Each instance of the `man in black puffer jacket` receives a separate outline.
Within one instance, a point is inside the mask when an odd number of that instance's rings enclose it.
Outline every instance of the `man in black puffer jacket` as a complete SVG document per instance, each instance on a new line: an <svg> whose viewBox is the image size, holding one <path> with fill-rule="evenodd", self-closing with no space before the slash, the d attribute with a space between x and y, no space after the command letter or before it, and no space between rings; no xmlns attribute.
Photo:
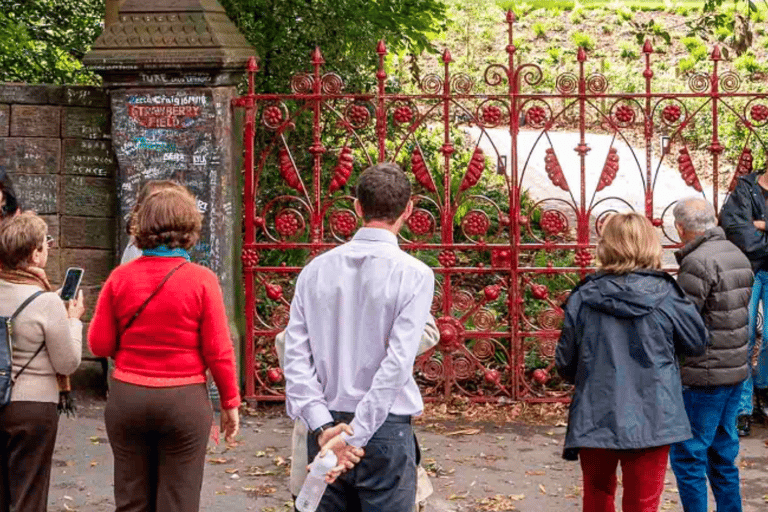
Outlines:
<svg viewBox="0 0 768 512"><path fill-rule="evenodd" d="M710 203L699 197L680 200L674 209L675 225L684 245L676 254L679 264L678 283L699 310L709 333L709 344L704 355L684 358L681 363L684 402L694 439L672 444L670 458L677 481L681 501L686 511L708 511L706 482L708 473L719 512L741 512L738 468L734 463L740 449L736 425L742 385L749 372L748 349L748 311L753 279L752 266L744 253L726 238L723 229L716 226L716 215Z"/></svg>

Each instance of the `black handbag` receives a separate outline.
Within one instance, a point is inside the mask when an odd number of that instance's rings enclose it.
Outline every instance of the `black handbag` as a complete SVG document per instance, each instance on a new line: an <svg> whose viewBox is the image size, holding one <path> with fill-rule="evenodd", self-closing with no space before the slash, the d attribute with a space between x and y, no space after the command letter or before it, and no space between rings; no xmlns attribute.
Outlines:
<svg viewBox="0 0 768 512"><path fill-rule="evenodd" d="M45 291L41 290L36 292L25 300L10 317L0 317L0 340L4 340L0 344L0 409L10 403L13 385L16 380L42 350L45 346L45 342L41 343L37 350L21 369L17 372L15 376L12 375L13 365L13 351L12 336L13 332L12 323L19 313L35 299Z"/></svg>

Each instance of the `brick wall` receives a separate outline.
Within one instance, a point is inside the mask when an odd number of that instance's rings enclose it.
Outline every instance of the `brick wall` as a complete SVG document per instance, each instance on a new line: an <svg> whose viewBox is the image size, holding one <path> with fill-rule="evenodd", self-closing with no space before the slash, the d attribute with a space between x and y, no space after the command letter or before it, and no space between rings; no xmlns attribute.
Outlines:
<svg viewBox="0 0 768 512"><path fill-rule="evenodd" d="M89 87L54 86L0 85L0 166L10 175L23 209L33 209L44 218L55 241L46 270L52 284L60 285L67 267L82 266L85 270L82 286L86 296L86 313L83 321L89 322L100 287L116 263L116 165L110 139L110 114L108 96L102 89ZM86 345L84 355L89 356Z"/></svg>

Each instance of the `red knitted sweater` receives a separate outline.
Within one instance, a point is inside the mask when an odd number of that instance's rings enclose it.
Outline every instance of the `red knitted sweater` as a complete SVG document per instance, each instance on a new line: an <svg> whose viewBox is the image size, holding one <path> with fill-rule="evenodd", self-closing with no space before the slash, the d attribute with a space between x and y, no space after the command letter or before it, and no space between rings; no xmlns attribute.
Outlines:
<svg viewBox="0 0 768 512"><path fill-rule="evenodd" d="M209 368L220 393L222 409L232 409L240 404L234 355L222 294L216 275L207 268L191 263L183 266L167 281L128 330L123 333L125 325L170 270L182 262L182 258L145 256L114 269L102 288L88 333L88 341L91 351L97 357L115 357L114 378L127 383L150 387L170 387L205 382L205 369ZM118 332L122 333L117 349Z"/></svg>

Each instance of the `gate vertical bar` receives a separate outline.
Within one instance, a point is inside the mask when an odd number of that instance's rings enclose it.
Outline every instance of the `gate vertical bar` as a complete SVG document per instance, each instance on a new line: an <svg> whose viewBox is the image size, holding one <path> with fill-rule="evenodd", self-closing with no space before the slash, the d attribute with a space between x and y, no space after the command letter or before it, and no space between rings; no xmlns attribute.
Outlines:
<svg viewBox="0 0 768 512"><path fill-rule="evenodd" d="M310 258L316 255L317 249L315 245L322 241L322 230L323 226L322 215L322 191L321 187L322 159L325 149L322 143L321 122L322 98L322 78L319 70L325 61L318 46L312 54L313 74L313 94L312 98L313 118L313 143L309 150L313 157L313 166L314 202L310 222L310 241L313 245Z"/></svg>
<svg viewBox="0 0 768 512"><path fill-rule="evenodd" d="M450 52L446 49L442 56L444 67L444 76L442 100L443 106L444 142L441 148L443 156L443 205L441 223L441 243L444 247L453 245L453 218L455 212L452 199L451 188L451 156L454 151L450 135L450 117L451 87L450 64L452 60ZM452 276L450 272L444 273L443 292L444 316L449 317L451 313L453 299L452 288ZM444 396L446 400L450 397L451 385L454 379L453 356L448 354L445 360L445 381Z"/></svg>
<svg viewBox="0 0 768 512"><path fill-rule="evenodd" d="M519 383L522 376L520 370L523 360L522 342L519 338L519 311L523 304L519 289L519 261L520 229L519 225L520 215L520 194L517 146L519 127L518 96L519 92L517 71L515 67L514 24L516 18L514 12L509 10L506 17L508 28L508 44L506 48L508 55L508 89L510 116L509 127L511 140L510 149L510 160L512 172L512 184L509 191L510 223L510 267L508 271L508 307L510 326L510 344L511 354L508 371L512 383L511 390L513 400L518 398Z"/></svg>
<svg viewBox="0 0 768 512"><path fill-rule="evenodd" d="M243 192L244 242L243 269L246 312L245 317L246 330L245 337L245 361L246 365L245 384L245 395L249 397L255 395L255 343L253 310L255 306L254 301L254 268L256 251L254 247L255 237L254 223L255 211L255 193L257 182L254 172L255 103L254 74L259 70L254 57L248 60L248 94L245 99L244 154L244 185Z"/></svg>
<svg viewBox="0 0 768 512"><path fill-rule="evenodd" d="M377 107L376 117L377 123L376 130L376 134L378 141L379 162L385 161L386 157L386 144L387 128L385 96L385 83L387 76L386 72L384 68L385 62L384 62L387 51L384 41L380 39L376 51L379 57L379 68L376 75L378 83Z"/></svg>
<svg viewBox="0 0 768 512"><path fill-rule="evenodd" d="M585 250L589 244L589 214L586 202L586 154L590 151L590 147L586 142L586 97L587 91L585 69L585 63L587 59L586 52L583 47L579 47L577 54L577 60L579 64L579 81L578 85L579 97L579 143L575 149L579 156L580 164L580 188L579 205L577 217L577 245L579 251ZM580 274L582 279L586 276L586 269L582 266L580 270Z"/></svg>
<svg viewBox="0 0 768 512"><path fill-rule="evenodd" d="M645 69L643 73L646 82L644 120L644 131L646 150L646 171L645 204L645 213L647 218L652 221L654 217L653 206L653 190L652 157L653 123L652 119L651 102L651 80L654 74L651 68L650 57L653 51L650 40L646 39L643 48L643 52L645 56Z"/></svg>
<svg viewBox="0 0 768 512"><path fill-rule="evenodd" d="M713 70L711 78L711 85L710 89L712 105L712 142L709 148L708 148L712 155L713 183L713 195L712 200L715 211L718 211L718 190L719 158L720 153L724 150L723 146L719 143L719 123L718 115L719 111L718 106L719 94L719 85L718 66L721 59L721 54L719 46L715 46L711 55L711 59L713 62Z"/></svg>

